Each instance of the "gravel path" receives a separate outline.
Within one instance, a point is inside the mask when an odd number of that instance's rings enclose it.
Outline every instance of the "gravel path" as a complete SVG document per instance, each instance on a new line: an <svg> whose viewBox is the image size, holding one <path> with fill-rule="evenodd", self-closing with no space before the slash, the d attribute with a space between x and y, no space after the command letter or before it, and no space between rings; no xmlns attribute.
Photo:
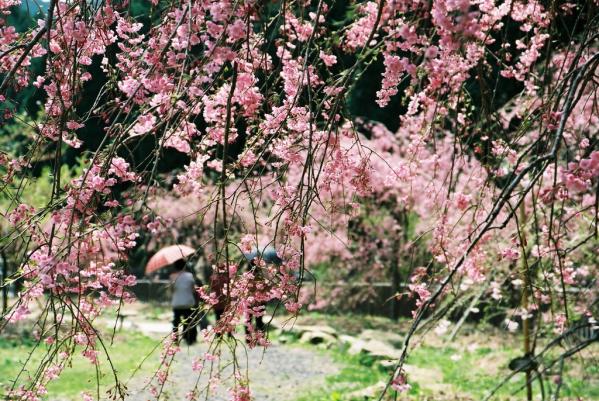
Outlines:
<svg viewBox="0 0 599 401"><path fill-rule="evenodd" d="M315 388L325 385L325 377L336 373L340 370L330 359L315 350L278 344L273 344L265 350L261 348L249 350L237 347L238 363L244 370L242 374L249 372L252 401L291 401ZM178 355L171 374L164 389L164 393L161 399L181 401L185 400L185 394L193 388L198 377L197 373L192 371L191 366L194 359L205 352L205 348L198 345L190 347L184 347ZM221 382L217 390L206 398L204 392L198 400L223 401L229 401L230 397L227 390L232 385L231 352L223 350L223 354L217 363L222 369ZM143 382L130 383L130 395L127 401L145 401L154 399L147 390L143 390ZM200 389L204 389L208 381L205 372L200 379Z"/></svg>

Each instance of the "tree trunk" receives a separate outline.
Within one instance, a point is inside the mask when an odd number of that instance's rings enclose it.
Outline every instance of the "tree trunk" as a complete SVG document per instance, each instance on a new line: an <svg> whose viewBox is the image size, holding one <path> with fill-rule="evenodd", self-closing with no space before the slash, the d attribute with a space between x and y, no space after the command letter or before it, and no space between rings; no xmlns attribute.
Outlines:
<svg viewBox="0 0 599 401"><path fill-rule="evenodd" d="M400 262L399 251L399 241L395 241L393 248L392 273L392 292L393 296L392 305L392 318L396 320L400 315L400 301L398 296L399 292L400 285L399 262Z"/></svg>
<svg viewBox="0 0 599 401"><path fill-rule="evenodd" d="M520 204L520 235L522 255L521 259L522 267L523 284L521 304L523 311L526 311L526 319L522 318L524 342L523 346L525 355L529 356L531 352L530 339L530 319L528 315L529 299L529 288L530 284L529 269L526 250L527 246L525 233L526 215L524 201ZM531 371L529 368L526 372L526 382L527 400L532 401L533 397L532 386L532 378Z"/></svg>
<svg viewBox="0 0 599 401"><path fill-rule="evenodd" d="M394 214L394 218L399 224L402 230L402 235L396 235L396 239L393 244L391 265L392 273L392 290L393 294L392 313L392 319L398 319L401 313L400 308L400 297L398 297L401 287L401 282L400 265L403 260L402 247L408 243L409 231L408 213L403 209L399 214Z"/></svg>
<svg viewBox="0 0 599 401"><path fill-rule="evenodd" d="M8 270L7 259L4 251L1 252L2 262L2 281L1 285L2 291L2 315L4 315L8 308L8 287L6 283L7 282Z"/></svg>

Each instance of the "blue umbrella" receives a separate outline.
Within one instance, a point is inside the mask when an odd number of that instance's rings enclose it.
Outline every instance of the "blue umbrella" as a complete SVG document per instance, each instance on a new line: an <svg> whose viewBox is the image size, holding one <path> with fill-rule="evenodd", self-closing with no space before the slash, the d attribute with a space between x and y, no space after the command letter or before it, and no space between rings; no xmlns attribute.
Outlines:
<svg viewBox="0 0 599 401"><path fill-rule="evenodd" d="M245 260L251 261L257 257L261 257L266 263L272 264L279 265L283 262L281 258L277 255L275 248L270 245L266 247L260 252L255 246L249 253L244 253Z"/></svg>
<svg viewBox="0 0 599 401"><path fill-rule="evenodd" d="M252 250L248 253L243 253L243 254L247 261L251 261L257 257L258 257L258 252L256 248L252 248Z"/></svg>
<svg viewBox="0 0 599 401"><path fill-rule="evenodd" d="M282 264L283 260L279 257L274 247L270 246L269 246L262 251L262 256L263 260L267 263L271 263L277 265L278 265Z"/></svg>

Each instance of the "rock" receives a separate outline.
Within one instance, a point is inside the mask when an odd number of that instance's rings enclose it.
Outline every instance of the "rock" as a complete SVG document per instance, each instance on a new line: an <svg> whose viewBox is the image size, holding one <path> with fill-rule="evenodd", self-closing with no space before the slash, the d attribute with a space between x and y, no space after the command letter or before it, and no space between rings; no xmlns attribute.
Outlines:
<svg viewBox="0 0 599 401"><path fill-rule="evenodd" d="M321 332L326 333L335 337L339 336L338 335L336 330L330 326L322 325L314 326L316 325L302 325L298 326L296 325L297 330L301 332L301 333L311 331Z"/></svg>
<svg viewBox="0 0 599 401"><path fill-rule="evenodd" d="M387 343L393 346L400 346L403 342L403 336L393 332L389 332L381 330L366 329L361 332L358 336L358 338L367 341L373 340L380 341Z"/></svg>
<svg viewBox="0 0 599 401"><path fill-rule="evenodd" d="M342 343L350 345L350 346L357 342L363 342L363 341L355 337L348 335L343 334L338 336L339 339Z"/></svg>
<svg viewBox="0 0 599 401"><path fill-rule="evenodd" d="M329 326L325 325L305 325L295 324L293 320L284 322L278 321L277 319L273 319L270 324L274 328L279 329L284 333L291 333L296 335L301 336L306 332L317 332L326 333L334 337L338 337L337 331L333 328Z"/></svg>
<svg viewBox="0 0 599 401"><path fill-rule="evenodd" d="M395 340L399 340L399 336L392 333L388 336L385 332L374 330L365 330L357 337L342 335L339 336L340 341L349 345L348 353L351 355L356 355L362 353L370 355L378 359L392 360L396 360L401 356L401 351L393 346L391 342L381 340L378 338L392 338Z"/></svg>
<svg viewBox="0 0 599 401"><path fill-rule="evenodd" d="M368 350L370 356L376 357L378 359L399 359L401 354L400 350L390 347L372 347Z"/></svg>
<svg viewBox="0 0 599 401"><path fill-rule="evenodd" d="M364 353L380 359L399 359L401 354L401 350L397 349L390 345L384 342L376 340L370 340L366 341L358 339L358 341L356 341L349 347L348 353L352 355L356 355L360 353Z"/></svg>
<svg viewBox="0 0 599 401"><path fill-rule="evenodd" d="M331 327L327 326L297 325L294 325L283 328L283 331L294 334L301 337L305 333L310 332L325 333L336 338L338 335L335 329Z"/></svg>
<svg viewBox="0 0 599 401"><path fill-rule="evenodd" d="M359 354L363 352L367 352L366 349L366 341L357 339L352 340L354 341L349 342L350 346L347 352L351 355L355 355Z"/></svg>
<svg viewBox="0 0 599 401"><path fill-rule="evenodd" d="M305 331L301 336L299 341L302 343L307 343L315 345L322 344L326 344L326 345L334 343L337 341L336 337L328 333L320 331Z"/></svg>
<svg viewBox="0 0 599 401"><path fill-rule="evenodd" d="M349 400L365 400L376 399L381 393L384 389L387 383L380 381L373 385L360 390L354 391L345 395L344 399Z"/></svg>

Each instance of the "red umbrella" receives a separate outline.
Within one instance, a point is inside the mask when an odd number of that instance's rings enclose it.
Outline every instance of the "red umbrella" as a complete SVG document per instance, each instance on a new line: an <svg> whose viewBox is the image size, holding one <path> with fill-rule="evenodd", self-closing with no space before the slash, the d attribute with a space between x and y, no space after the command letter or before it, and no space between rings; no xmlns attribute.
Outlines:
<svg viewBox="0 0 599 401"><path fill-rule="evenodd" d="M196 252L193 248L185 245L173 245L164 248L160 250L154 255L150 259L147 264L145 270L146 275L156 271L163 267L167 266Z"/></svg>

